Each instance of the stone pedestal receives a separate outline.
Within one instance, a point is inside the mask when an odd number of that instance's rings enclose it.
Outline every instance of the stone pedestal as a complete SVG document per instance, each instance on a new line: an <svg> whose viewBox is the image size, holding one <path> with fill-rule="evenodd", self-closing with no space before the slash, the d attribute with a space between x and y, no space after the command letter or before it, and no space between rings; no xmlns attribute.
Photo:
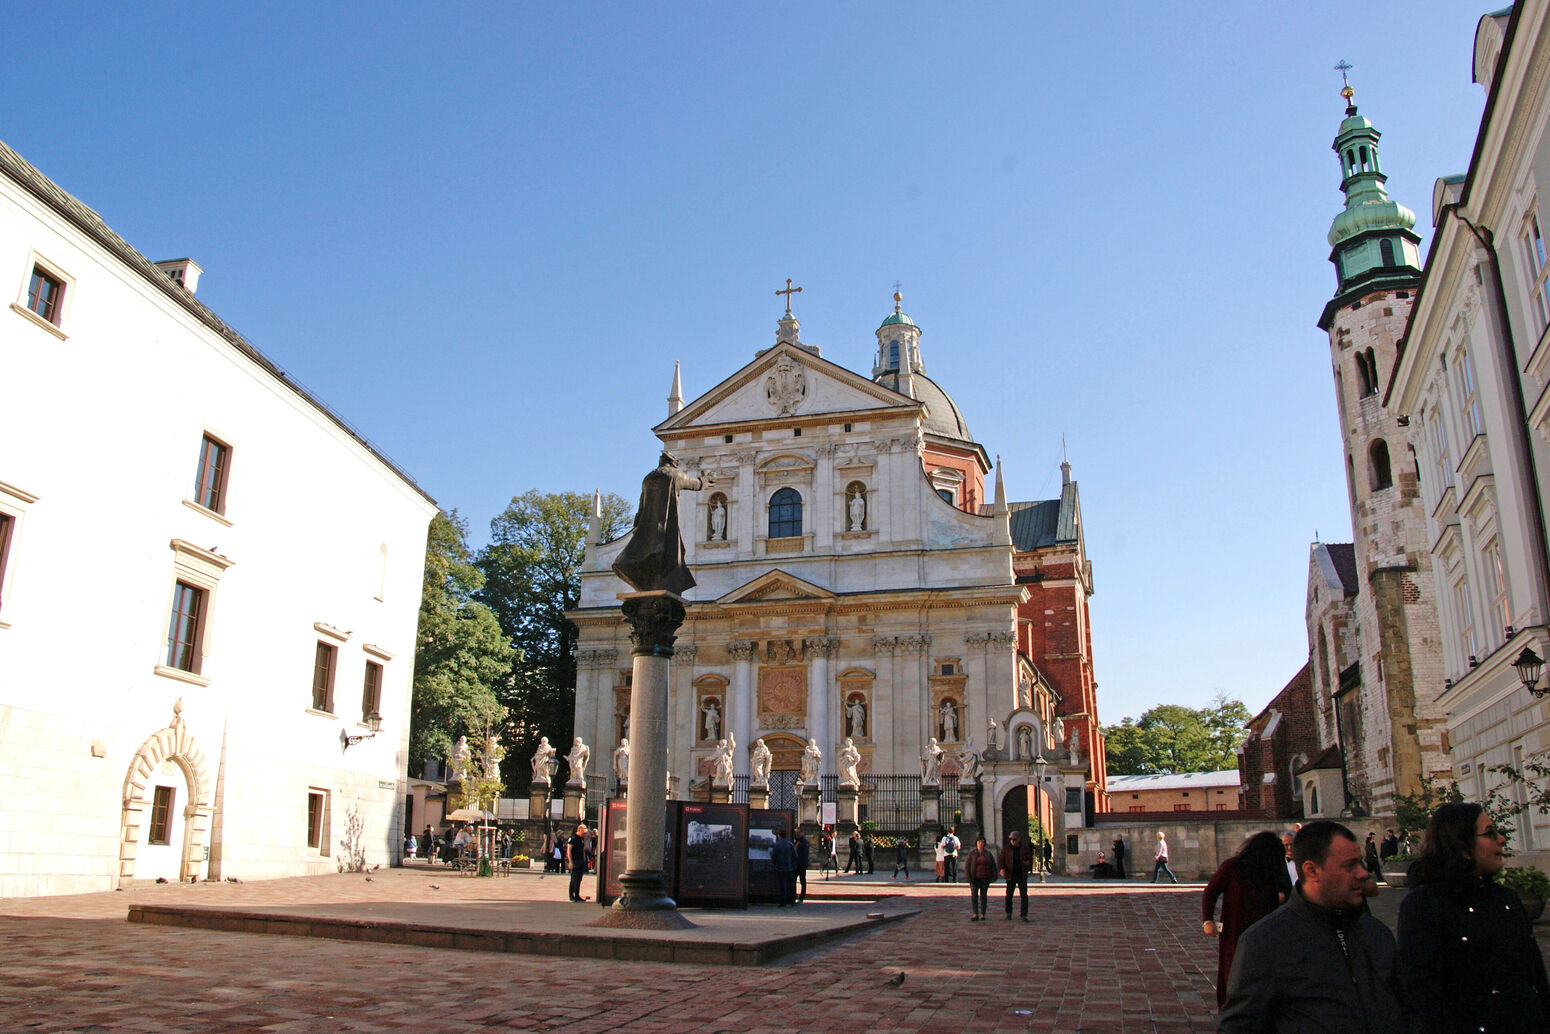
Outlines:
<svg viewBox="0 0 1550 1034"><path fill-rule="evenodd" d="M925 784L921 787L922 810L922 827L941 827L940 807L941 790L939 785Z"/></svg>
<svg viewBox="0 0 1550 1034"><path fill-rule="evenodd" d="M859 787L842 785L836 789L837 811L837 819L836 828L838 833L846 837L859 827Z"/></svg>
<svg viewBox="0 0 1550 1034"><path fill-rule="evenodd" d="M959 782L958 787L960 804L963 825L979 825L978 806L979 784L975 782Z"/></svg>
<svg viewBox="0 0 1550 1034"><path fill-rule="evenodd" d="M533 782L530 787L529 806L529 820L548 820L547 810L550 794L548 782Z"/></svg>
<svg viewBox="0 0 1550 1034"><path fill-rule="evenodd" d="M710 786L709 799L710 803L717 803L719 804L730 803L732 792L730 787L717 785Z"/></svg>
<svg viewBox="0 0 1550 1034"><path fill-rule="evenodd" d="M663 787L666 782L667 729L669 669L676 633L686 616L682 600L677 594L661 590L621 594L623 614L629 623L633 646L630 709L631 748L627 783L637 787ZM626 868L620 879L621 895L597 925L660 928L682 928L694 925L677 913L676 903L668 894L660 848L665 836L665 809L653 806L629 807L626 820Z"/></svg>
<svg viewBox="0 0 1550 1034"><path fill-rule="evenodd" d="M574 829L574 824L582 820L584 816L586 791L583 785L571 783L564 787L563 820Z"/></svg>
<svg viewBox="0 0 1550 1034"><path fill-rule="evenodd" d="M751 809L768 809L770 800L770 791L767 785L762 787L750 787L748 795L748 804Z"/></svg>
<svg viewBox="0 0 1550 1034"><path fill-rule="evenodd" d="M798 821L804 830L820 828L821 804L821 786L814 784L798 784Z"/></svg>

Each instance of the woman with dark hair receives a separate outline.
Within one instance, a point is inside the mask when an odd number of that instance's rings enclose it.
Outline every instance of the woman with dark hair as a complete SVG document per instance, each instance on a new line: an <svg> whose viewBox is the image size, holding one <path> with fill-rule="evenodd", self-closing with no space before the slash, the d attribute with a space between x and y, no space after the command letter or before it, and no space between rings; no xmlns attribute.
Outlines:
<svg viewBox="0 0 1550 1034"><path fill-rule="evenodd" d="M1284 847L1278 835L1272 832L1262 831L1251 836L1236 855L1223 862L1205 888L1202 901L1204 934L1219 936L1219 969L1216 994L1219 1008L1225 1004L1229 976L1238 940L1245 930L1278 907L1291 892L1286 868ZM1218 898L1222 899L1222 920L1219 926L1213 920Z"/></svg>
<svg viewBox="0 0 1550 1034"><path fill-rule="evenodd" d="M1407 871L1410 889L1400 906L1398 934L1398 974L1409 1003L1421 1019L1420 1031L1430 1034L1488 1029L1503 1034L1539 1034L1550 1029L1550 991L1543 960L1517 895L1494 880L1504 866L1504 836L1478 803L1457 802L1437 808L1425 833L1420 854Z"/></svg>

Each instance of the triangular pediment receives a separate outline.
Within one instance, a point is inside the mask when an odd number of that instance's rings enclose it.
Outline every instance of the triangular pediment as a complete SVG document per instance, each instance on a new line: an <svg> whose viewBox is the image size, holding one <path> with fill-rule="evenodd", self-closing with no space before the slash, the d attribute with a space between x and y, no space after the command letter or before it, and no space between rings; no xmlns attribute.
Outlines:
<svg viewBox="0 0 1550 1034"><path fill-rule="evenodd" d="M712 426L825 414L895 411L901 416L918 410L922 404L791 343L782 343L759 356L653 429L660 434L693 427Z"/></svg>
<svg viewBox="0 0 1550 1034"><path fill-rule="evenodd" d="M720 604L746 603L782 599L835 599L836 594L777 568L750 581L719 598L716 602Z"/></svg>

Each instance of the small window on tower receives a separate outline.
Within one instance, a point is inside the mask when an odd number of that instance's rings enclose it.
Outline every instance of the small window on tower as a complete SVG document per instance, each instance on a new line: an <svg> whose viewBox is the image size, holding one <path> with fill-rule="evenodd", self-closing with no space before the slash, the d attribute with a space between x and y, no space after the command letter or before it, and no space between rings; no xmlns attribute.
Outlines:
<svg viewBox="0 0 1550 1034"><path fill-rule="evenodd" d="M1395 257L1393 240L1388 239L1384 239L1380 241L1380 253L1382 265L1387 266L1395 266Z"/></svg>

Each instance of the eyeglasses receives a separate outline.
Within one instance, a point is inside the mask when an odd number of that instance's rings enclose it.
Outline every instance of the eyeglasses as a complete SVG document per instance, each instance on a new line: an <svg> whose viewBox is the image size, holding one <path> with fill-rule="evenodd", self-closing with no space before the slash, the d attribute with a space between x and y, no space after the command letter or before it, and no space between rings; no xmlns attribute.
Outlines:
<svg viewBox="0 0 1550 1034"><path fill-rule="evenodd" d="M1490 825L1483 831L1477 834L1477 837L1494 839L1498 838L1505 839L1505 836L1499 828L1494 825Z"/></svg>

